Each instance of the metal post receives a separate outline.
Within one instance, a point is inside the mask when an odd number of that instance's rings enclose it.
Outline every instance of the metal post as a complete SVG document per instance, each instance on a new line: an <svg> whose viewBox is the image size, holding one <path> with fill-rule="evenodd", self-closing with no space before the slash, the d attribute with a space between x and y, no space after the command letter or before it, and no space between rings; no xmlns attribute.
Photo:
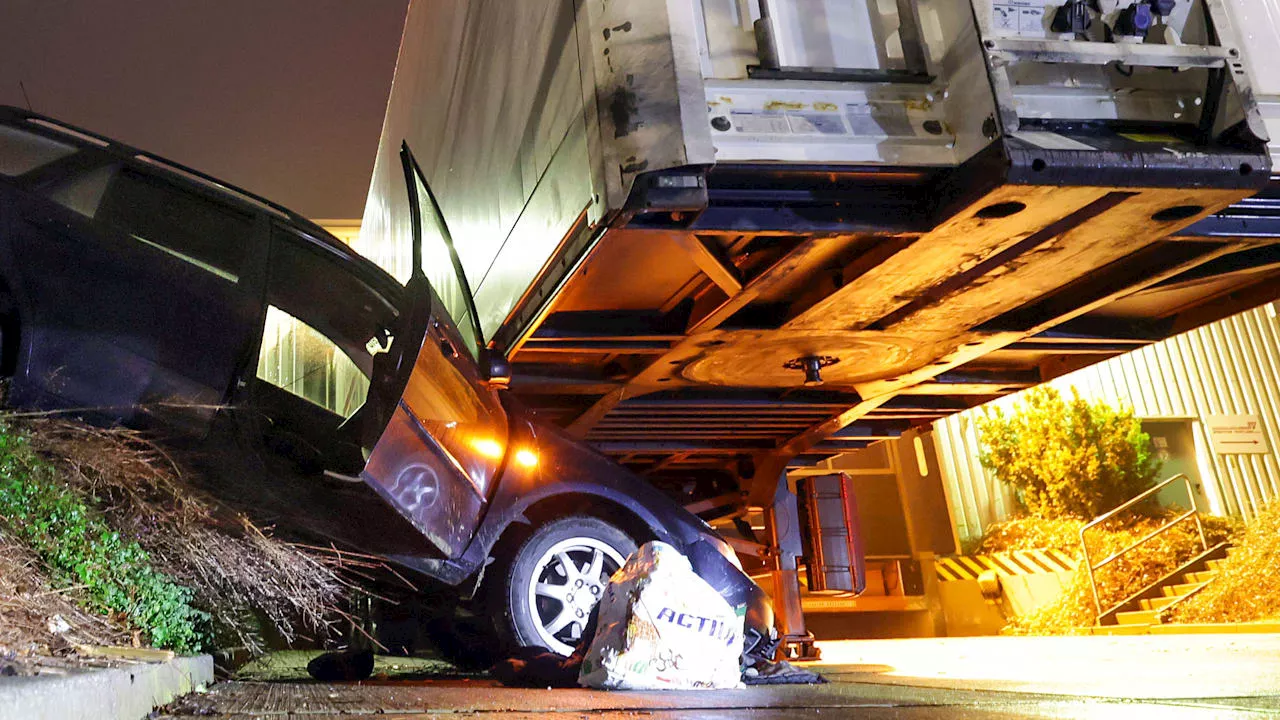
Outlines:
<svg viewBox="0 0 1280 720"><path fill-rule="evenodd" d="M801 528L796 495L785 470L780 473L771 507L765 508L765 519L770 538L770 544L776 549L773 576L773 598L784 653L795 647L794 659L819 659L819 654L812 634L807 631L802 609L798 573L798 559L803 554Z"/></svg>
<svg viewBox="0 0 1280 720"><path fill-rule="evenodd" d="M899 37L902 47L907 72L918 75L928 75L928 52L920 27L920 19L918 9L918 3L913 0L898 0L897 4L899 23Z"/></svg>
<svg viewBox="0 0 1280 720"><path fill-rule="evenodd" d="M779 69L780 65L778 50L769 7L769 0L757 0L761 18L754 23L754 32L757 43L757 52L761 67L771 69Z"/></svg>
<svg viewBox="0 0 1280 720"><path fill-rule="evenodd" d="M1079 535L1082 551L1082 557L1084 565L1087 570L1090 587L1096 611L1100 616L1101 608L1100 599L1093 570L1095 570L1090 556L1086 538L1087 526L1081 528Z"/></svg>

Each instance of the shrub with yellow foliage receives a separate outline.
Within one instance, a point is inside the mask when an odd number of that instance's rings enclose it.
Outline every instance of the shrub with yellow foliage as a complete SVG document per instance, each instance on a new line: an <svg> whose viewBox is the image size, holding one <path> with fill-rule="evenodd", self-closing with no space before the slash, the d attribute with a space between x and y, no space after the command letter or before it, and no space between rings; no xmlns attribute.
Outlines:
<svg viewBox="0 0 1280 720"><path fill-rule="evenodd" d="M1052 387L1039 387L1026 393L1010 415L997 408L987 411L977 422L983 449L980 459L999 479L1014 488L1030 514L1048 518L1093 518L1119 505L1152 486L1161 467L1151 448L1151 441L1131 409L1113 407L1102 402L1087 402L1073 389L1069 399Z"/></svg>

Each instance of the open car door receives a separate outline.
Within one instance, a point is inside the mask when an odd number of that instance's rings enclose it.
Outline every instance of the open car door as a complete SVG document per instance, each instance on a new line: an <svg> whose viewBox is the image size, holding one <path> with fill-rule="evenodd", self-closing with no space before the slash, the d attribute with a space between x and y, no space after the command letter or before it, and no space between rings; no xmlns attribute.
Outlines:
<svg viewBox="0 0 1280 720"><path fill-rule="evenodd" d="M407 288L414 308L404 316L403 338L423 338L415 356L409 346L385 359L387 366L374 369L380 420L385 420L361 477L408 519L447 558L459 557L482 517L507 451L508 418L492 386L482 376L476 360L486 354L469 287L439 206L407 145L401 151L412 221L414 269ZM449 308L461 315L462 325L455 324Z"/></svg>

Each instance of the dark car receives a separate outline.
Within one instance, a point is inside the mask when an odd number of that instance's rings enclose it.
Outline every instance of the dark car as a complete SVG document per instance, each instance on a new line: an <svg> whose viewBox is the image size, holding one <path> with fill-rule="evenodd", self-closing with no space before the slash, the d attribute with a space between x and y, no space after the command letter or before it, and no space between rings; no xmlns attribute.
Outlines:
<svg viewBox="0 0 1280 720"><path fill-rule="evenodd" d="M772 651L772 611L762 592L738 567L732 550L707 525L637 477L558 430L538 423L501 389L505 363L486 349L473 310L459 328L435 292L471 297L432 195L406 147L403 156L414 219L415 270L405 286L312 223L287 210L190 169L42 116L13 108L0 108L0 369L10 379L10 404L25 408L73 411L80 416L150 429L205 471L211 491L276 529L374 553L449 585L482 591L499 630L509 642L569 652L609 576L638 544L651 538L673 544L732 603L748 606L748 650ZM446 260L423 270L423 255Z"/></svg>

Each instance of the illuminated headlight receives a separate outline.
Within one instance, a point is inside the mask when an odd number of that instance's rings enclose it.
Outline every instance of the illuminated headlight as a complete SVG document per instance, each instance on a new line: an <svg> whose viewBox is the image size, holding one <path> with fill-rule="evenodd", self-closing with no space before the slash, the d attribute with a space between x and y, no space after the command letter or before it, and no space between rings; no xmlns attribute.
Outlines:
<svg viewBox="0 0 1280 720"><path fill-rule="evenodd" d="M469 443L472 449L481 456L491 460L499 460L503 457L504 449L503 445L495 439L481 436L483 437L474 437L470 439Z"/></svg>
<svg viewBox="0 0 1280 720"><path fill-rule="evenodd" d="M515 458L516 463L524 468L531 469L535 468L539 463L539 458L536 452L528 448L522 448L517 451Z"/></svg>

